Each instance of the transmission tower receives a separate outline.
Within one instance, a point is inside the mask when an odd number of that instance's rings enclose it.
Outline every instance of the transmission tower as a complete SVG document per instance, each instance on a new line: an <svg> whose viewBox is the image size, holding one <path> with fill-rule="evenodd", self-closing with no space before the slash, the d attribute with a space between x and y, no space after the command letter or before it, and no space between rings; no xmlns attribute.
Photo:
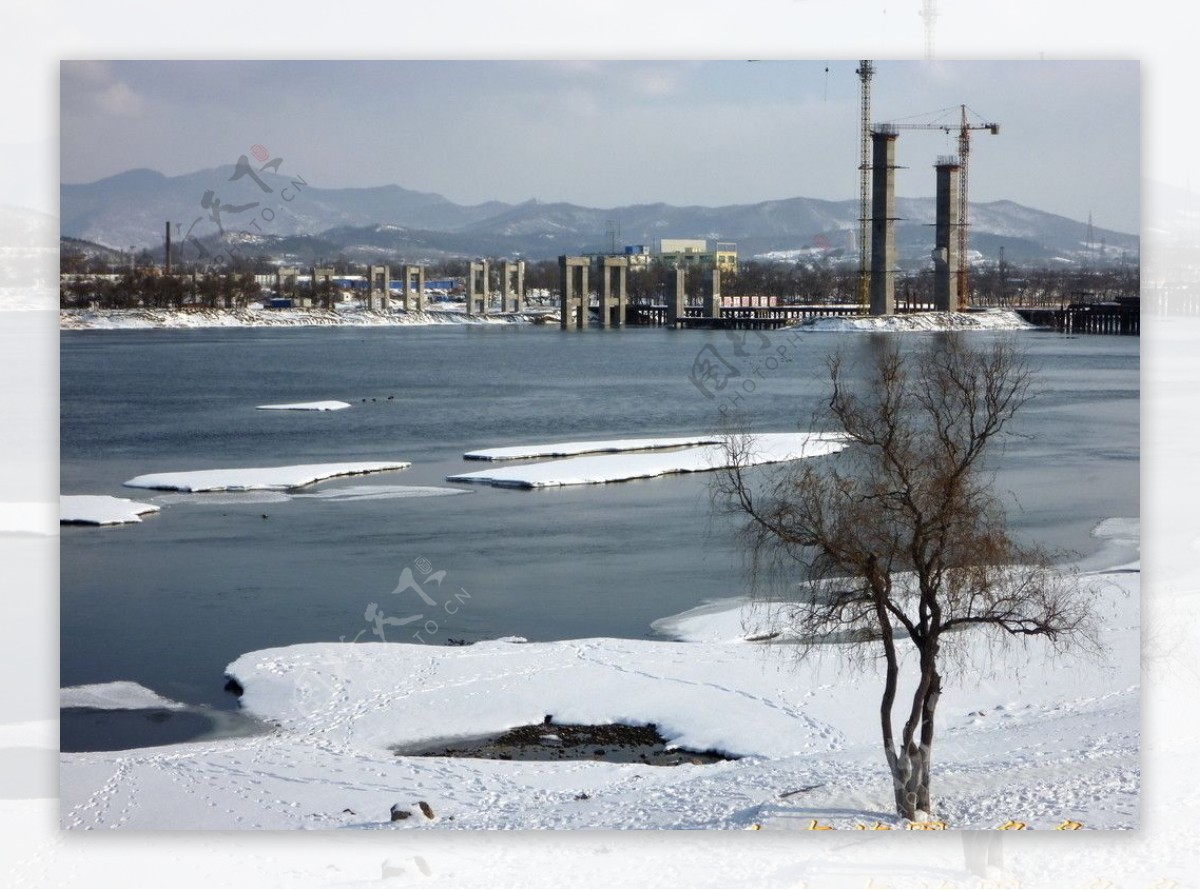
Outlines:
<svg viewBox="0 0 1200 890"><path fill-rule="evenodd" d="M934 30L935 24L938 14L936 0L924 0L922 9L919 14L924 19L925 27L925 59L928 60L932 59L934 55Z"/></svg>

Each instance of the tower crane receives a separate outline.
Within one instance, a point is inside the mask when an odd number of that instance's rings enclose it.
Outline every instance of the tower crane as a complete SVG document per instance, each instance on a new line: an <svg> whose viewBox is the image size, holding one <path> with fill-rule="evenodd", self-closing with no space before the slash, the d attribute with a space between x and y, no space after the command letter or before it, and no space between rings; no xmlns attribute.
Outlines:
<svg viewBox="0 0 1200 890"><path fill-rule="evenodd" d="M860 194L858 243L859 255L859 301L864 310L869 304L870 276L870 264L868 245L871 229L870 186L871 158L871 123L870 119L871 97L871 80L874 73L874 66L870 60L861 60L856 73L860 79Z"/></svg>
<svg viewBox="0 0 1200 890"><path fill-rule="evenodd" d="M968 164L970 149L970 135L972 131L986 130L993 135L999 134L999 124L992 122L970 123L967 116L967 106L959 105L960 119L959 124L933 122L929 123L909 123L901 122L889 123L884 126L893 129L924 130L939 130L947 134L958 132L959 175L958 206L959 224L957 234L957 246L958 252L957 289L960 308L969 305L968 276L969 263L967 253L969 241L968 200Z"/></svg>

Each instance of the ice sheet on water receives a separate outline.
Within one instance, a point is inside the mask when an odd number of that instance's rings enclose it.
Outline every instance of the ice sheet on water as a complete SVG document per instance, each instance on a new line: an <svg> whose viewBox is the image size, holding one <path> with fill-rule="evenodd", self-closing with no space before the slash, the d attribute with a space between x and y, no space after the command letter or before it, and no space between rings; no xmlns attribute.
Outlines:
<svg viewBox="0 0 1200 890"><path fill-rule="evenodd" d="M158 512L160 508L153 504L138 502L128 499L99 495L60 495L60 523L67 524L108 525L141 522L141 515Z"/></svg>
<svg viewBox="0 0 1200 890"><path fill-rule="evenodd" d="M339 501L422 498L445 496L471 493L469 490L444 486L362 485L327 489L317 492L292 495L296 499L315 499Z"/></svg>
<svg viewBox="0 0 1200 890"><path fill-rule="evenodd" d="M464 454L464 459L493 461L574 456L595 453L614 453L676 448L707 444L720 444L721 438L717 434L685 437L620 439L514 446L478 450Z"/></svg>
<svg viewBox="0 0 1200 890"><path fill-rule="evenodd" d="M142 475L126 481L124 485L128 487L173 490L189 492L216 491L241 491L257 489L286 490L297 488L325 479L349 475L358 475L409 468L410 462L357 462L299 465L258 468L219 469Z"/></svg>
<svg viewBox="0 0 1200 890"><path fill-rule="evenodd" d="M153 708L162 708L174 710L183 709L185 705L166 698L140 684L130 681L115 681L113 682L67 687L60 689L60 708L83 707L104 710L133 710Z"/></svg>
<svg viewBox="0 0 1200 890"><path fill-rule="evenodd" d="M342 401L328 400L300 403L260 405L255 407L259 410L290 411L332 411L350 408L350 404Z"/></svg>
<svg viewBox="0 0 1200 890"><path fill-rule="evenodd" d="M587 455L514 467L506 467L449 476L447 481L489 484L497 487L536 488L614 482L657 477L662 475L710 471L728 465L729 456L722 445L701 445L674 451L629 452L614 454ZM746 459L748 464L766 464L831 454L843 449L846 441L840 435L823 433L762 433L755 435Z"/></svg>

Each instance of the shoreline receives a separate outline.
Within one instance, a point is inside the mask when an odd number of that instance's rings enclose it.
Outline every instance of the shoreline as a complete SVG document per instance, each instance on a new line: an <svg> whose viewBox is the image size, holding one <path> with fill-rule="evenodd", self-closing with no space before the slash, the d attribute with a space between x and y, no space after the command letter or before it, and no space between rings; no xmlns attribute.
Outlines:
<svg viewBox="0 0 1200 890"><path fill-rule="evenodd" d="M268 309L264 308L171 310L150 308L130 309L59 309L59 330L133 330L266 327L379 327L408 326L537 324L536 318L546 313L500 313L484 316L468 316L463 311L445 310L428 310L424 312L392 312L358 309Z"/></svg>
<svg viewBox="0 0 1200 890"><path fill-rule="evenodd" d="M185 309L136 308L132 309L59 309L59 331L82 330L169 330L200 328L291 327L382 327L457 325L543 325L557 321L557 310L553 306L517 313L497 313L486 315L467 315L461 307L421 312L370 310L359 307L334 309L302 308L269 309L257 305L238 309L193 308ZM811 318L788 325L781 329L817 333L865 332L1020 331L1044 330L1025 321L1012 310L989 309L981 312L938 313L915 313L907 315Z"/></svg>

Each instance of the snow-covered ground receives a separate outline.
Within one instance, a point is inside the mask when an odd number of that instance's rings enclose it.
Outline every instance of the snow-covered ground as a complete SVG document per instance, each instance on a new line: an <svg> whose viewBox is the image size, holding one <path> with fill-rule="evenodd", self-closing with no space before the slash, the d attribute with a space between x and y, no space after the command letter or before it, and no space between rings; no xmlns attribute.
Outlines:
<svg viewBox="0 0 1200 890"><path fill-rule="evenodd" d="M351 404L341 401L331 400L301 403L262 405L256 407L260 410L295 411L332 411L350 408Z"/></svg>
<svg viewBox="0 0 1200 890"><path fill-rule="evenodd" d="M65 754L61 762L61 825L68 828L346 828L387 830L497 828L805 828L813 820L843 830L876 823L904 827L891 813L889 780L878 740L877 711L880 682L877 669L844 672L832 651L824 662L796 663L792 647L731 641L689 642L590 639L540 643L492 641L459 648L403 643L317 643L247 653L227 669L245 688L244 708L279 728L270 734L109 753ZM1014 818L1040 830L1074 819L1088 828L1136 828L1139 786L1138 572L1096 576L1108 660L1101 665L1070 657L1049 665L1036 641L987 674L951 673L942 696L934 789L938 814L952 828L989 829ZM601 761L503 761L394 755L392 748L540 723L549 715L558 723L654 723L674 745L740 754L740 760L660 768ZM414 819L390 822L392 804L414 811ZM418 801L430 804L434 818L419 815Z"/></svg>
<svg viewBox="0 0 1200 890"><path fill-rule="evenodd" d="M141 522L141 515L158 512L159 506L116 497L99 495L61 495L60 500L60 523L67 524L110 525Z"/></svg>
<svg viewBox="0 0 1200 890"><path fill-rule="evenodd" d="M1036 328L1013 311L994 309L980 312L950 313L917 313L887 316L835 317L811 319L788 327L792 330L819 332L926 332L970 330L1030 330Z"/></svg>
<svg viewBox="0 0 1200 890"><path fill-rule="evenodd" d="M448 476L448 481L480 483L503 487L535 488L604 483L649 478L670 474L710 471L726 465L729 457L721 444L698 445L674 450L631 451L620 446L621 439L609 442L575 443L568 445L528 446L534 452L573 447L594 451L616 451L620 453L579 456L513 467L503 467ZM751 451L746 456L748 464L763 464L787 461L835 453L845 447L844 436L826 433L763 433L755 435ZM642 440L641 448L659 449L669 447L654 443L678 440Z"/></svg>
<svg viewBox="0 0 1200 890"><path fill-rule="evenodd" d="M411 462L355 462L252 468L218 469L141 475L122 483L128 487L171 490L186 492L266 490L286 490L300 487L329 478L407 469Z"/></svg>
<svg viewBox="0 0 1200 890"><path fill-rule="evenodd" d="M271 309L255 308L233 309L191 309L186 311L143 308L122 310L81 310L65 309L60 311L60 330L103 330L171 328L336 326L390 326L456 324L525 324L531 321L531 315L498 314L470 316L461 311L441 310L421 312L388 312L357 309Z"/></svg>

